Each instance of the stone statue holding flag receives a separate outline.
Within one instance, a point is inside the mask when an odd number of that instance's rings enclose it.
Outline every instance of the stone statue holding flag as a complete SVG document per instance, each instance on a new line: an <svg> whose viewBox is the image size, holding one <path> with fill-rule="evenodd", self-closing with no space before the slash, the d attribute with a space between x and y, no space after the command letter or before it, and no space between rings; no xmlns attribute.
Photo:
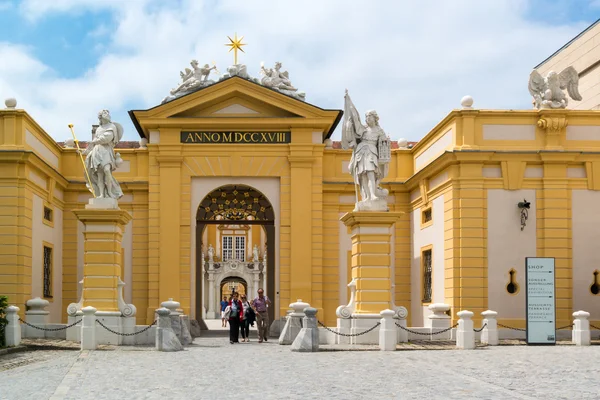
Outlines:
<svg viewBox="0 0 600 400"><path fill-rule="evenodd" d="M388 191L380 186L382 180L387 176L391 154L390 139L379 125L379 118L375 110L366 111L366 125L362 124L359 114L351 100L347 90L345 96L345 111L342 129L342 149L353 149L352 157L348 168L354 179L355 183L358 187L355 211L387 211L387 199ZM360 194L361 200L358 199L358 190Z"/></svg>

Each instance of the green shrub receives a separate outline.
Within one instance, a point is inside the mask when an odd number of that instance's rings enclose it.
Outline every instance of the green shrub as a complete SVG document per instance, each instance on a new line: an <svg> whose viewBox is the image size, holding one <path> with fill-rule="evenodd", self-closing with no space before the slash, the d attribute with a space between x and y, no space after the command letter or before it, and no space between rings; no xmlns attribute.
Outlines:
<svg viewBox="0 0 600 400"><path fill-rule="evenodd" d="M6 346L5 341L5 327L8 323L8 320L6 318L6 314L5 310L8 306L8 297L6 296L0 296L0 348L4 347Z"/></svg>

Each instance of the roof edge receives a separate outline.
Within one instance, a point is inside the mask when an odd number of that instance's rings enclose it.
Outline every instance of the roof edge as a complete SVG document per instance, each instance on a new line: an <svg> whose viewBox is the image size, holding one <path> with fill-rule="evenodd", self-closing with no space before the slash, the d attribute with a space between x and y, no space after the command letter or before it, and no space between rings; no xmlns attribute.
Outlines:
<svg viewBox="0 0 600 400"><path fill-rule="evenodd" d="M574 37L572 39L557 50L555 52L540 63L533 68L536 69L540 67L548 61L559 53L570 45L580 37L599 23L600 23L600 18L593 23Z"/></svg>

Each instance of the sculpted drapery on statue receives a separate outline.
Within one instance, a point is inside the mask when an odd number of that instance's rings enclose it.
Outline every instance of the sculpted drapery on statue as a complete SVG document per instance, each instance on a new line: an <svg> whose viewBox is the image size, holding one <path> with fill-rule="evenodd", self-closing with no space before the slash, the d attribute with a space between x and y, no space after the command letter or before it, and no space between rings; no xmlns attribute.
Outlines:
<svg viewBox="0 0 600 400"><path fill-rule="evenodd" d="M391 154L390 140L379 125L379 118L375 110L371 110L366 113L366 125L362 124L359 114L346 90L345 97L345 107L344 122L342 128L342 148L354 150L348 167L360 192L361 201L358 200L358 196L355 210L387 211L387 199L388 191L380 186L381 181L387 176Z"/></svg>
<svg viewBox="0 0 600 400"><path fill-rule="evenodd" d="M103 110L98 113L99 125L96 130L93 140L89 143L83 154L86 155L85 165L89 175L89 180L86 179L88 189L93 188L93 192L97 198L109 198L118 199L124 195L117 180L113 177L112 173L122 162L119 153L114 153L114 148L121 139L123 134L123 129L121 125L111 121L109 110Z"/></svg>

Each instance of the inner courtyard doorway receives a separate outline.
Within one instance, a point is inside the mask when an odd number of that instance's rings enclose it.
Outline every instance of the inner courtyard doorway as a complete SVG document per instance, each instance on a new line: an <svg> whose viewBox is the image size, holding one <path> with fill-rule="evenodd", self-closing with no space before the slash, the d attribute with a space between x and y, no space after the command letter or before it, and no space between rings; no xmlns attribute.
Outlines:
<svg viewBox="0 0 600 400"><path fill-rule="evenodd" d="M200 201L196 216L196 319L200 321L206 319L220 319L220 301L225 295L229 299L232 290L247 294L249 300L255 298L258 288L264 288L272 303L268 310L270 321L274 320L277 298L275 294L275 221L273 208L269 200L258 190L247 185L239 184L221 186L213 190Z"/></svg>

